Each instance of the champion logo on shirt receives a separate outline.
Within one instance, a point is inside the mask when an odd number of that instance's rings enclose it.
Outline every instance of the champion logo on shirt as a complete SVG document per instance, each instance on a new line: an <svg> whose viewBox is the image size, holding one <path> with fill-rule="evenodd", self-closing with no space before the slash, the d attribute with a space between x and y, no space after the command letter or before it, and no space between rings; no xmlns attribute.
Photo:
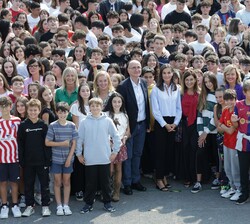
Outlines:
<svg viewBox="0 0 250 224"><path fill-rule="evenodd" d="M42 131L42 128L38 128L34 129L27 129L24 131L29 132Z"/></svg>

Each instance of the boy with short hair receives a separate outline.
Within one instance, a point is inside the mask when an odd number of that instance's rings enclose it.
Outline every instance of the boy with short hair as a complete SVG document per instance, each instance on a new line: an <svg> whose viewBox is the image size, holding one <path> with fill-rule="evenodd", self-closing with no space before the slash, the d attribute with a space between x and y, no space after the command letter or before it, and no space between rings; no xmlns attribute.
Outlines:
<svg viewBox="0 0 250 224"><path fill-rule="evenodd" d="M173 42L177 44L179 44L184 38L184 30L185 30L183 26L182 26L178 23L176 24L174 24L173 27Z"/></svg>
<svg viewBox="0 0 250 224"><path fill-rule="evenodd" d="M219 61L219 67L221 72L224 73L224 69L229 65L232 64L232 58L229 56L224 56L220 58Z"/></svg>
<svg viewBox="0 0 250 224"><path fill-rule="evenodd" d="M170 54L166 49L165 47L166 45L166 40L165 36L161 35L156 35L154 38L154 52L156 55L158 59L160 66L162 66L162 65L167 63L168 62L168 58Z"/></svg>
<svg viewBox="0 0 250 224"><path fill-rule="evenodd" d="M232 122L234 127L239 129L238 130L237 139L235 148L238 150L238 154L240 171L240 176L241 192L242 194L236 202L236 204L240 204L239 205L243 204L247 202L249 197L249 179L250 157L250 151L249 140L250 138L249 125L250 101L250 80L247 80L243 82L243 90L246 97L246 99L245 100L237 101L234 110L234 114L232 114L231 119Z"/></svg>
<svg viewBox="0 0 250 224"><path fill-rule="evenodd" d="M11 0L12 5L9 9L9 11L10 11L12 15L12 19L11 21L13 24L16 20L18 14L22 12L25 13L25 11L20 8L20 0Z"/></svg>
<svg viewBox="0 0 250 224"><path fill-rule="evenodd" d="M17 136L19 155L19 161L20 165L24 170L24 181L25 191L26 209L21 216L28 217L35 213L34 206L35 202L34 197L34 184L37 175L41 186L42 204L42 216L50 216L51 212L49 208L50 199L49 184L49 167L51 163L51 149L45 146L45 139L47 132L48 127L39 117L41 110L41 102L36 99L32 99L26 104L27 108L28 118L21 123L18 130Z"/></svg>
<svg viewBox="0 0 250 224"><path fill-rule="evenodd" d="M119 66L121 70L122 74L125 74L128 60L127 55L125 51L126 42L124 38L122 37L115 37L117 38L113 38L112 43L114 51L110 54L108 58L104 59L103 62L106 62L110 64L113 63L117 63Z"/></svg>
<svg viewBox="0 0 250 224"><path fill-rule="evenodd" d="M229 6L231 2L230 0L220 0L221 8L220 10L216 12L219 16L221 20L221 24L225 26L226 26L227 22L228 19L231 18L235 18L235 14L232 10L231 11Z"/></svg>
<svg viewBox="0 0 250 224"><path fill-rule="evenodd" d="M46 146L52 147L52 162L51 171L54 175L54 189L57 206L57 210L56 214L59 216L66 215L71 215L72 213L69 206L68 207L70 192L70 177L73 170L73 166L74 154L76 146L76 140L78 136L74 123L66 120L69 113L69 105L64 102L59 102L56 106L56 113L58 117L57 121L53 122L49 125L47 134L45 142ZM61 185L63 185L64 203L62 207L61 194Z"/></svg>
<svg viewBox="0 0 250 224"><path fill-rule="evenodd" d="M161 27L162 32L166 39L166 43L165 47L169 52L170 53L174 52L176 49L177 43L176 45L173 41L173 26L170 24L166 24Z"/></svg>
<svg viewBox="0 0 250 224"><path fill-rule="evenodd" d="M250 57L248 56L243 56L239 61L241 71L242 71L244 79L242 80L244 81L250 78Z"/></svg>
<svg viewBox="0 0 250 224"><path fill-rule="evenodd" d="M0 111L2 115L0 118L0 140L1 138L0 145L0 188L2 205L1 209L0 218L4 219L8 218L9 208L7 204L8 181L11 186L12 204L12 208L11 208L14 218L21 217L21 212L18 206L18 182L20 178L20 170L18 160L17 135L18 127L21 121L20 118L12 116L10 112L12 108L12 100L8 97L0 97Z"/></svg>
<svg viewBox="0 0 250 224"><path fill-rule="evenodd" d="M130 53L131 60L136 60L140 62L141 64L142 60L142 55L143 53L141 49L139 48L134 48Z"/></svg>
<svg viewBox="0 0 250 224"><path fill-rule="evenodd" d="M79 137L77 141L77 145L76 154L80 163L85 164L85 168L86 188L84 200L85 200L86 205L82 208L81 213L87 213L93 210L93 205L96 191L99 183L101 187L103 198L104 205L104 209L109 212L114 212L115 210L111 203L110 171L110 163L114 161L119 150L121 141L120 140L118 132L113 122L109 117L105 116L102 112L103 103L100 98L93 98L89 101L89 105L91 114L86 117L86 119L81 122L79 128ZM110 145L110 136L112 139L113 143L112 152Z"/></svg>
<svg viewBox="0 0 250 224"><path fill-rule="evenodd" d="M214 48L209 42L205 40L205 37L208 31L208 27L206 27L206 26L202 24L198 24L196 27L195 31L196 31L198 37L197 41L195 41L188 44L194 48L195 55L200 55L205 47L211 47L214 51Z"/></svg>
<svg viewBox="0 0 250 224"><path fill-rule="evenodd" d="M205 64L205 60L203 56L199 55L196 55L191 59L190 64L191 62L191 67L194 67L192 68L197 69L202 70Z"/></svg>
<svg viewBox="0 0 250 224"><path fill-rule="evenodd" d="M210 13L209 15L211 8L211 4L209 0L203 0L202 2L201 0L200 7L202 20L201 23L207 26L208 27L209 27L209 23L211 18Z"/></svg>
<svg viewBox="0 0 250 224"><path fill-rule="evenodd" d="M103 32L109 35L112 40L113 38L112 31L112 27L116 24L118 23L119 19L119 14L115 11L111 11L107 13L107 16L108 26L105 27Z"/></svg>
<svg viewBox="0 0 250 224"><path fill-rule="evenodd" d="M224 164L224 168L227 176L229 180L230 187L231 187L228 191L221 195L221 197L226 198L230 198L231 201L237 201L241 195L240 188L240 178L239 161L237 155L237 150L235 150L237 133L238 132L237 128L234 128L231 121L231 117L234 112L234 108L237 98L236 91L231 89L226 89L223 97L225 101L226 108L222 112L218 126L218 131L224 132L223 144Z"/></svg>
<svg viewBox="0 0 250 224"><path fill-rule="evenodd" d="M220 72L219 71L219 60L218 56L212 55L211 55L206 58L206 60L207 70L211 72L215 75L217 79L218 87L224 86L225 85L224 80L224 75Z"/></svg>
<svg viewBox="0 0 250 224"><path fill-rule="evenodd" d="M97 38L102 35L105 27L105 23L102 21L97 20L99 21L95 21L91 23L91 30L95 35Z"/></svg>
<svg viewBox="0 0 250 224"><path fill-rule="evenodd" d="M175 65L177 66L174 68L179 69L177 70L179 71L181 78L183 74L187 68L188 62L187 57L186 55L182 53L178 53L175 58L176 62Z"/></svg>
<svg viewBox="0 0 250 224"><path fill-rule="evenodd" d="M110 38L107 34L102 34L102 35L98 37L98 47L102 49L103 50L103 54L104 58L107 58L109 54L109 48L111 43Z"/></svg>
<svg viewBox="0 0 250 224"><path fill-rule="evenodd" d="M14 76L16 77L13 77L11 81L12 87L12 93L11 93L8 95L12 101L13 105L16 101L18 97L19 98L21 96L26 96L22 94L24 90L24 81L23 77L19 76Z"/></svg>
<svg viewBox="0 0 250 224"><path fill-rule="evenodd" d="M187 44L192 43L190 42L196 41L198 37L197 38L197 34L193 31L191 30L187 30L189 31L185 32L185 36L184 34L185 38L185 40Z"/></svg>
<svg viewBox="0 0 250 224"><path fill-rule="evenodd" d="M23 23L20 22L20 21L16 21L12 24L12 28L14 35L15 33L15 37L19 37L22 32L24 31L24 27Z"/></svg>

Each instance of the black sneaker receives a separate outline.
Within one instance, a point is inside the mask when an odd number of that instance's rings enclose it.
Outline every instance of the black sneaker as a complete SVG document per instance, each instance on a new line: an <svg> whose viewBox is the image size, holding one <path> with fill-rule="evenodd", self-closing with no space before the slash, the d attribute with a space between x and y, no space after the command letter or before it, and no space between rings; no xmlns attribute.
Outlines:
<svg viewBox="0 0 250 224"><path fill-rule="evenodd" d="M211 187L212 190L215 190L220 189L221 185L221 184L218 178L217 178L213 180Z"/></svg>
<svg viewBox="0 0 250 224"><path fill-rule="evenodd" d="M83 198L83 193L81 190L80 192L76 192L75 194L77 202L78 201L83 201L84 197Z"/></svg>
<svg viewBox="0 0 250 224"><path fill-rule="evenodd" d="M80 213L83 214L87 213L93 210L93 206L88 204L84 204L86 205L81 209Z"/></svg>
<svg viewBox="0 0 250 224"><path fill-rule="evenodd" d="M201 186L200 182L196 182L194 186L191 191L193 193L197 193L201 191L202 190L202 186Z"/></svg>
<svg viewBox="0 0 250 224"><path fill-rule="evenodd" d="M116 211L115 208L110 204L112 203L105 203L104 206L104 210L108 211L108 212L112 213Z"/></svg>
<svg viewBox="0 0 250 224"><path fill-rule="evenodd" d="M248 197L246 196L241 195L240 197L236 202L237 205L243 205L244 204L248 201Z"/></svg>

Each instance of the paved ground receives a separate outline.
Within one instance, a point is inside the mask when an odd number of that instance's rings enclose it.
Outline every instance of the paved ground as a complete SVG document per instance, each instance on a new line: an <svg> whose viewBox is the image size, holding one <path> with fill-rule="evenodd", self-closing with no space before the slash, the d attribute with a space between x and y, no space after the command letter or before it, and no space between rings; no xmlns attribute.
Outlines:
<svg viewBox="0 0 250 224"><path fill-rule="evenodd" d="M171 182L173 192L162 192L156 189L151 180L143 179L143 182L148 188L147 192L136 192L135 190L133 196L126 196L122 193L120 202L114 204L117 210L115 213L111 214L105 212L102 208L102 203L98 201L94 204L94 209L92 212L82 215L79 212L84 203L77 202L72 196L70 205L74 215L67 217L57 217L55 214L55 203L52 203L51 208L53 214L47 218L42 218L40 214L41 212L41 207L37 205L35 214L28 218L22 218L14 219L11 214L8 220L0 220L0 224L28 224L32 223L43 224L81 224L85 223L104 224L161 224L203 223L214 224L229 224L233 223L242 224L250 224L250 201L244 205L235 205L234 203L227 199L220 198L218 190L210 190L209 185L203 185L203 191L197 194L190 193L190 189L186 189L178 182ZM180 190L180 192L174 192L176 190Z"/></svg>

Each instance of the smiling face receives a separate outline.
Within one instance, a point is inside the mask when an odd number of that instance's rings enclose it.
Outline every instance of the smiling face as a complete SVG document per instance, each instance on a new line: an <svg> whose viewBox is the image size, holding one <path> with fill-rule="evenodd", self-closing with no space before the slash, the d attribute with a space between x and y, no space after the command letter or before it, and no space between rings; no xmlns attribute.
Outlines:
<svg viewBox="0 0 250 224"><path fill-rule="evenodd" d="M184 82L187 89L189 90L193 90L196 82L195 78L191 75L189 76L187 76Z"/></svg>
<svg viewBox="0 0 250 224"><path fill-rule="evenodd" d="M45 102L49 104L53 99L53 95L50 89L46 89L42 94L42 98L43 98Z"/></svg>
<svg viewBox="0 0 250 224"><path fill-rule="evenodd" d="M89 106L90 110L90 111L94 117L100 116L102 109L102 105L95 103L93 103Z"/></svg>
<svg viewBox="0 0 250 224"><path fill-rule="evenodd" d="M52 75L47 75L45 78L44 84L48 86L50 88L54 88L56 84L56 80L54 76Z"/></svg>
<svg viewBox="0 0 250 224"><path fill-rule="evenodd" d="M22 102L18 101L16 105L17 112L21 115L24 115L26 111L26 107L25 106Z"/></svg>
<svg viewBox="0 0 250 224"><path fill-rule="evenodd" d="M226 82L230 85L236 84L237 76L236 70L234 69L231 70L231 71L226 74L225 73L225 78Z"/></svg>
<svg viewBox="0 0 250 224"><path fill-rule="evenodd" d="M3 66L4 70L8 77L12 77L14 69L13 64L10 62L6 62Z"/></svg>
<svg viewBox="0 0 250 224"><path fill-rule="evenodd" d="M224 103L224 99L223 98L224 92L222 91L216 91L215 94L216 100L218 104L223 104Z"/></svg>
<svg viewBox="0 0 250 224"><path fill-rule="evenodd" d="M205 85L208 90L212 92L213 90L214 92L214 87L212 83L208 77L205 77L204 82Z"/></svg>
<svg viewBox="0 0 250 224"><path fill-rule="evenodd" d="M76 81L76 77L75 74L71 73L70 73L66 75L65 78L66 85L75 85Z"/></svg>
<svg viewBox="0 0 250 224"><path fill-rule="evenodd" d="M165 84L169 85L171 81L173 74L172 69L170 68L165 68L162 72L162 78Z"/></svg>
<svg viewBox="0 0 250 224"><path fill-rule="evenodd" d="M108 79L106 75L102 75L98 77L97 81L97 85L100 90L108 90Z"/></svg>
<svg viewBox="0 0 250 224"><path fill-rule="evenodd" d="M38 91L39 91L37 86L33 85L31 85L28 87L28 91L30 98L34 99L38 99Z"/></svg>
<svg viewBox="0 0 250 224"><path fill-rule="evenodd" d="M81 88L79 93L82 99L89 99L90 95L90 88L88 86L84 85L81 87Z"/></svg>
<svg viewBox="0 0 250 224"><path fill-rule="evenodd" d="M29 106L27 110L28 115L29 119L34 120L38 119L39 113L40 115L40 111L39 107L35 106Z"/></svg>
<svg viewBox="0 0 250 224"><path fill-rule="evenodd" d="M122 105L122 99L119 97L114 97L112 100L112 105L114 112L119 112Z"/></svg>

